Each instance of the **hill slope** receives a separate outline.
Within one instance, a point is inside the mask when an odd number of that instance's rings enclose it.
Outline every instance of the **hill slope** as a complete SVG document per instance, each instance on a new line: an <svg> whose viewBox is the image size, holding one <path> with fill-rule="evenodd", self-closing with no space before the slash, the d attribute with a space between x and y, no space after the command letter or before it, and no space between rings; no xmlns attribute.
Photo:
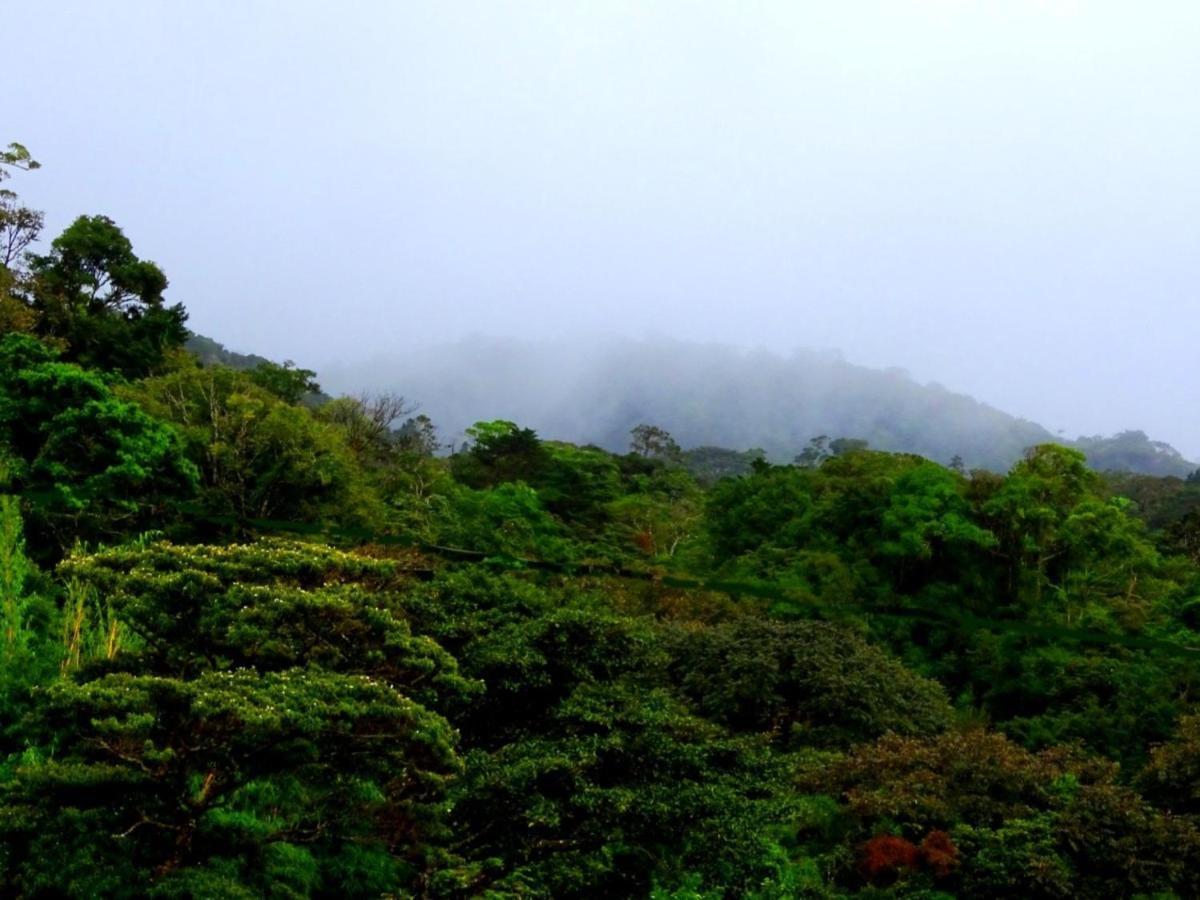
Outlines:
<svg viewBox="0 0 1200 900"><path fill-rule="evenodd" d="M475 420L504 417L533 428L545 436L619 450L627 448L630 428L644 421L666 427L683 447L762 448L773 461L790 461L815 435L861 438L880 449L914 452L945 463L959 455L967 466L1004 470L1031 444L1061 440L1043 427L936 385L922 385L900 370L879 370L851 364L830 353L799 351L789 356L717 345L662 341L616 341L589 349L528 342L476 339L324 370L321 382L332 391L395 390L420 403L447 439L455 439ZM1196 468L1167 445L1151 441L1141 432L1127 432L1112 439L1088 438L1078 442L1097 468L1125 469L1163 475L1184 475Z"/></svg>

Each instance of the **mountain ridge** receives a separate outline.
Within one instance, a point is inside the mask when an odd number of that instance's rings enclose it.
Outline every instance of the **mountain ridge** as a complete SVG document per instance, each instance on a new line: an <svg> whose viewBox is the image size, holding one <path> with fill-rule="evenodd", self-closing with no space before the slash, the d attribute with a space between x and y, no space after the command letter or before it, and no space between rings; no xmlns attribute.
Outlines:
<svg viewBox="0 0 1200 900"><path fill-rule="evenodd" d="M660 339L610 340L589 346L475 337L351 363L326 366L319 372L322 385L329 392L394 391L405 395L433 420L445 440L457 445L467 427L482 419L507 418L550 438L623 451L628 448L630 428L648 422L667 429L683 447L760 448L771 461L790 462L816 436L859 438L875 449L916 453L947 464L957 457L965 467L1005 471L1031 445L1053 442L1082 449L1094 469L1185 477L1198 468L1169 445L1132 429L1108 438L1096 435L1067 440L1034 422L935 383L920 384L901 368L877 369L848 362L835 352L799 349L785 356L768 350ZM211 361L256 361L262 357L216 352L206 343L204 356Z"/></svg>

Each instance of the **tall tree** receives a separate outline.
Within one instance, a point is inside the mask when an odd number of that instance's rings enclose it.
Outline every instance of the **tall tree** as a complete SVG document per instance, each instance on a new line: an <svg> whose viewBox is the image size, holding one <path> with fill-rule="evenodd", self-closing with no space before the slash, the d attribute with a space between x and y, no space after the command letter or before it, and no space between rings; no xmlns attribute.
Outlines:
<svg viewBox="0 0 1200 900"><path fill-rule="evenodd" d="M38 237L44 221L43 213L20 205L15 192L5 188L0 188L0 266L11 269L18 264L25 249ZM9 169L29 171L40 167L39 163L32 159L27 149L19 144L13 143L4 151L0 151L0 183L11 176Z"/></svg>
<svg viewBox="0 0 1200 900"><path fill-rule="evenodd" d="M37 317L19 295L18 290L24 278L23 264L26 250L38 238L44 222L43 213L21 205L17 193L0 186L0 335L11 332L30 332ZM13 142L6 150L0 151L0 185L11 176L11 169L27 171L41 167L24 146Z"/></svg>
<svg viewBox="0 0 1200 900"><path fill-rule="evenodd" d="M106 216L81 216L52 242L49 254L30 256L31 302L39 316L38 333L64 346L64 358L91 367L115 371L130 378L146 376L160 368L168 351L183 346L187 338L186 313L181 304L166 305L163 295L169 283L158 265L138 257L121 229Z"/></svg>
<svg viewBox="0 0 1200 900"><path fill-rule="evenodd" d="M637 455L654 459L677 459L681 453L681 449L669 432L659 426L648 424L640 424L631 430L631 452Z"/></svg>

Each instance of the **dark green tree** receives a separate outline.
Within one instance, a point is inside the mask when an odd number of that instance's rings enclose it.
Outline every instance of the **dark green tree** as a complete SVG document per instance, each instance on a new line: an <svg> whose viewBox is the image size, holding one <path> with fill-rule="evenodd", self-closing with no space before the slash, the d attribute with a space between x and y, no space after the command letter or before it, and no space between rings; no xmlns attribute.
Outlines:
<svg viewBox="0 0 1200 900"><path fill-rule="evenodd" d="M163 296L169 282L159 266L137 257L128 238L112 220L103 216L81 216L52 242L49 254L30 257L30 303L38 315L36 333L64 347L64 358L85 366L114 371L133 379L160 370L169 351L183 346L187 338L186 314L181 304L166 305Z"/></svg>
<svg viewBox="0 0 1200 900"><path fill-rule="evenodd" d="M535 485L544 474L550 463L550 456L534 431L505 420L478 422L466 431L471 443L466 451L453 455L450 468L457 479L470 487L479 488L490 487L504 482L521 481Z"/></svg>
<svg viewBox="0 0 1200 900"><path fill-rule="evenodd" d="M266 361L248 371L249 378L256 384L289 404L298 404L306 397L320 393L320 386L317 382L315 371L299 368L290 360L280 364Z"/></svg>
<svg viewBox="0 0 1200 900"><path fill-rule="evenodd" d="M69 547L76 541L110 541L164 524L176 515L174 505L194 493L198 473L185 457L183 444L176 430L153 419L132 404L117 398L101 375L58 360L56 352L28 336L12 335L0 340L0 445L7 453L8 490L21 497L36 556L45 557Z"/></svg>
<svg viewBox="0 0 1200 900"><path fill-rule="evenodd" d="M580 684L539 723L539 732L488 753L478 751L468 756L466 774L456 794L456 823L465 863L440 878L462 895L562 898L647 896L655 883L681 885L691 873L715 887L713 896L744 896L769 877L768 847L789 812L788 768L782 758L772 756L760 740L736 737L694 715L669 693L625 682Z"/></svg>
<svg viewBox="0 0 1200 900"><path fill-rule="evenodd" d="M781 744L838 746L871 739L886 733L932 735L946 728L952 720L952 710L940 685L912 673L884 653L847 630L819 622L775 622L747 616L733 622L703 628L683 627L673 630L670 644L672 677L700 713L735 730L766 733Z"/></svg>

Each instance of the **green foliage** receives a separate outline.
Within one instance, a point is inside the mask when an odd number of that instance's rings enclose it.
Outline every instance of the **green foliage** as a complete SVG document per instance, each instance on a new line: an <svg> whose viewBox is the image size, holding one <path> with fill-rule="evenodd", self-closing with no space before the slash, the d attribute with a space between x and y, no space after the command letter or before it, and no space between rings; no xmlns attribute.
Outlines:
<svg viewBox="0 0 1200 900"><path fill-rule="evenodd" d="M298 543L189 549L163 544L71 558L62 574L105 593L132 636L125 649L83 666L45 692L38 705L34 734L41 751L21 758L0 795L0 827L12 852L6 863L8 882L22 891L134 896L150 887L163 896L185 896L198 885L238 886L251 894L372 896L408 884L430 861L430 842L440 836L449 781L459 769L453 728L418 700L450 709L479 689L458 675L454 660L430 639L413 635L387 595L345 584L395 582L393 566Z"/></svg>
<svg viewBox="0 0 1200 900"><path fill-rule="evenodd" d="M395 564L316 543L264 539L246 544L208 545L179 545L166 542L137 542L91 554L68 558L61 563L60 572L69 577L86 580L105 593L119 593L130 576L146 573L166 573L197 570L227 586L237 584L262 585L277 584L308 589L314 589L346 582L362 582L374 587L395 584L399 576Z"/></svg>
<svg viewBox="0 0 1200 900"><path fill-rule="evenodd" d="M549 455L534 431L504 420L479 422L467 429L467 436L472 442L466 451L453 455L451 469L456 479L471 488L485 488L512 481L523 481L529 484L536 483L550 462Z"/></svg>
<svg viewBox="0 0 1200 900"><path fill-rule="evenodd" d="M0 494L0 637L6 669L15 668L14 662L26 653L31 639L28 620L30 601L26 583L30 575L31 565L24 552L23 526L16 498Z"/></svg>
<svg viewBox="0 0 1200 900"><path fill-rule="evenodd" d="M1196 675L1189 665L1155 658L1152 654L1082 651L1058 647L1021 648L1015 641L1003 648L995 665L981 658L978 679L993 682L980 696L988 709L993 711L1005 732L1034 748L1080 741L1090 749L1135 768L1144 761L1147 747L1168 737L1179 708L1179 695L1188 690Z"/></svg>
<svg viewBox="0 0 1200 900"><path fill-rule="evenodd" d="M183 305L166 306L163 296L168 284L166 276L154 263L137 258L130 242L112 220L103 216L80 216L51 244L50 254L31 257L31 304L37 313L37 333L63 346L65 358L89 367L115 371L129 377L139 377L160 369L169 351L183 346L187 336Z"/></svg>
<svg viewBox="0 0 1200 900"><path fill-rule="evenodd" d="M1191 720L1152 756L1134 791L1116 780L1169 733L1195 678L1189 663L1090 644L1052 647L1020 634L927 626L904 612L940 601L975 610L992 601L1012 620L1186 637L1186 558L1165 559L1126 503L1107 499L1074 454L1041 447L1006 478L965 477L922 460L853 448L810 468L765 466L704 493L682 467L533 439L505 422L478 429L481 455L454 464L367 442L336 414L318 418L226 370L184 368L127 390L193 424L205 398L236 407L235 394L330 430L354 473L418 534L492 556L491 565L440 566L407 550L387 560L294 541L188 546L147 540L68 558L61 567L61 680L27 695L0 786L6 888L21 893L196 895L326 895L775 897L1012 895L1097 897L1163 891L1192 895L1198 838L1190 773ZM596 547L621 557L781 580L785 597L764 605L544 568L549 561L587 568ZM187 433L202 454L231 437L232 413ZM954 728L956 717L992 717L1003 732ZM446 469L484 475L476 489L454 480ZM936 674L959 696L956 716L944 687L919 672ZM816 612L850 620L837 624L799 619Z"/></svg>
<svg viewBox="0 0 1200 900"><path fill-rule="evenodd" d="M807 542L814 504L812 475L805 471L788 467L764 467L749 477L725 480L718 483L708 496L706 524L717 561L724 561L758 548L767 543L784 547L796 547Z"/></svg>
<svg viewBox="0 0 1200 900"><path fill-rule="evenodd" d="M190 333L185 344L185 349L204 366L219 365L239 370L252 370L272 362L266 358L255 354L243 354L232 351L216 340L202 335Z"/></svg>
<svg viewBox="0 0 1200 900"><path fill-rule="evenodd" d="M338 427L318 420L309 410L290 404L255 384L251 375L222 367L185 367L171 373L148 379L128 392L150 413L175 424L184 436L188 454L201 473L200 505L206 515L297 521L328 521L351 525L377 523L380 510Z"/></svg>
<svg viewBox="0 0 1200 900"><path fill-rule="evenodd" d="M650 558L673 560L681 550L687 552L695 549L700 542L703 530L703 494L689 475L682 469L662 467L627 479L627 488L607 504L607 517L611 523L610 535L615 536L618 552L627 553L632 547Z"/></svg>
<svg viewBox="0 0 1200 900"><path fill-rule="evenodd" d="M609 519L608 504L622 495L621 470L613 456L593 447L578 447L558 442L541 442L534 432L504 421L479 423L467 432L474 442L469 449L451 457L450 470L460 483L481 491L490 489L500 497L514 498L527 487L536 493L536 503L580 537L597 538Z"/></svg>
<svg viewBox="0 0 1200 900"><path fill-rule="evenodd" d="M543 736L513 743L488 755L472 754L455 814L479 825L466 836L472 856L504 861L492 886L498 892L540 897L637 896L647 894L654 880L678 881L686 872L695 872L737 895L769 874L763 849L769 840L770 824L782 814L786 766L755 741L731 738L716 727L693 716L663 691L638 689L621 682L610 685L581 685L550 712Z"/></svg>
<svg viewBox="0 0 1200 900"><path fill-rule="evenodd" d="M882 518L882 541L879 549L882 554L900 560L927 561L963 548L991 548L996 542L994 536L971 521L971 512L962 487L962 480L949 470L931 463L923 463L897 478Z"/></svg>
<svg viewBox="0 0 1200 900"><path fill-rule="evenodd" d="M825 623L807 622L782 623L749 617L705 628L682 626L672 632L671 667L674 679L703 715L738 731L764 732L780 741L812 746L839 745L871 739L889 732L922 736L943 730L952 720L951 708L941 687L912 673L851 632Z"/></svg>
<svg viewBox="0 0 1200 900"><path fill-rule="evenodd" d="M326 891L340 889L345 868L356 870L369 895L394 884L421 856L414 838L435 825L447 778L456 768L452 733L443 720L374 679L303 669L263 674L249 670L205 673L192 680L115 672L83 683L63 681L50 689L39 710L40 726L55 737L58 755L19 767L0 797L0 828L13 851L10 882L26 893L66 891L78 895L136 896L150 886L165 894L180 892L181 884L225 876L260 896L291 888L295 896L309 896L312 889L296 891L295 879L306 877ZM346 844L361 844L357 861L344 858ZM302 867L278 865L285 859Z"/></svg>
<svg viewBox="0 0 1200 900"><path fill-rule="evenodd" d="M1007 731L1034 748L1081 739L1092 749L1135 766L1144 759L1147 744L1165 738L1194 677L1189 668L1150 654L1033 646L1015 635L999 637L951 624L956 613L1008 616L1037 626L1083 628L1115 634L1163 633L1181 590L1182 563L1167 563L1127 502L1103 497L1101 484L1076 450L1038 446L1005 478L975 474L970 480L926 461L860 450L830 458L816 468L759 466L750 476L721 483L709 492L706 523L714 560L722 574L772 579L787 587L788 600L773 603L776 614L846 616L846 608L929 610L936 619L949 612L949 620L932 627L903 617L872 620L871 634L888 642L912 669L937 676L966 704L977 703Z"/></svg>
<svg viewBox="0 0 1200 900"><path fill-rule="evenodd" d="M39 168L41 164L32 158L27 148L18 142L11 142L6 149L0 151L0 182L11 176L8 168L14 168L20 170L31 170Z"/></svg>
<svg viewBox="0 0 1200 900"><path fill-rule="evenodd" d="M264 362L249 371L249 378L255 384L289 404L295 405L309 395L319 394L321 390L314 371L298 368L290 360L283 363Z"/></svg>
<svg viewBox="0 0 1200 900"><path fill-rule="evenodd" d="M595 534L609 520L607 504L622 496L621 472L613 456L593 447L580 448L559 442L543 444L549 458L542 474L531 483L537 488L542 501L550 512L581 532Z"/></svg>
<svg viewBox="0 0 1200 900"><path fill-rule="evenodd" d="M1060 559L1068 548L1063 528L1076 506L1088 500L1099 487L1098 479L1086 466L1083 453L1052 445L1043 445L1031 449L1024 460L1016 465L995 494L983 504L983 510L1000 542L1000 552L1009 564L1008 588L1016 594L1009 599L1038 606L1064 564Z"/></svg>
<svg viewBox="0 0 1200 900"><path fill-rule="evenodd" d="M1166 529L1200 509L1200 479L1186 479L1175 477L1158 477L1125 473L1106 472L1101 477L1105 497L1117 496L1126 498L1132 502L1132 512L1154 532Z"/></svg>
<svg viewBox="0 0 1200 900"><path fill-rule="evenodd" d="M497 555L561 561L569 560L573 551L567 542L565 530L545 509L537 492L522 482L500 484L491 490L474 490L457 486L448 493L445 514L435 526L436 542Z"/></svg>
<svg viewBox="0 0 1200 900"><path fill-rule="evenodd" d="M0 721L4 727L0 739L6 738L28 707L30 690L52 676L55 663L49 632L51 616L44 599L33 591L37 572L25 553L22 521L17 498L0 494Z"/></svg>
<svg viewBox="0 0 1200 900"><path fill-rule="evenodd" d="M1023 896L1035 898L1065 898L1076 896L1074 874L1070 865L1058 851L1053 818L1049 813L1027 818L1014 818L995 828L978 828L964 824L955 829L953 838L969 862L962 877L964 892L969 896Z"/></svg>
<svg viewBox="0 0 1200 900"><path fill-rule="evenodd" d="M566 595L537 587L518 575L474 572L446 572L406 598L405 609L417 631L429 634L458 659L465 675L480 680L488 687L460 720L464 733L490 746L523 734L579 684L614 680L632 672L652 669L661 652L651 623L618 615L591 596Z"/></svg>
<svg viewBox="0 0 1200 900"><path fill-rule="evenodd" d="M12 249L38 228L1 192L0 277L0 534L0 895L20 897L719 897L1194 896L1200 893L1200 672L1187 649L1200 642L1200 522L1190 482L1095 475L1081 451L1038 444L1005 477L869 449L866 440L815 438L793 466L769 465L764 451L682 450L662 427L637 426L629 455L549 440L506 419L476 423L461 451L441 458L435 426L398 395L323 398L311 371L238 354L193 335L203 366L180 352L184 311L164 305L165 277L106 218L82 217L25 269L12 265ZM348 543L375 528L389 533L359 550L254 537L279 523ZM886 421L856 421L843 430L886 445L921 445ZM969 459L985 456L996 429L945 436ZM1145 435L1124 435L1088 453L1145 451ZM17 145L0 156L0 172L36 165ZM1005 445L1045 435L1001 424ZM892 386L918 408L922 400L897 376ZM51 573L35 566L76 547ZM792 456L796 433L773 456Z"/></svg>
<svg viewBox="0 0 1200 900"><path fill-rule="evenodd" d="M10 489L20 494L38 555L48 556L79 541L111 540L156 526L173 515L172 504L191 495L198 475L184 455L182 442L173 428L153 419L133 405L118 399L100 375L57 360L53 350L26 336L11 335L0 340L0 446L8 448Z"/></svg>
<svg viewBox="0 0 1200 900"><path fill-rule="evenodd" d="M117 550L66 560L61 570L77 583L90 584L103 595L135 640L121 656L123 667L187 677L206 669L278 671L314 664L328 670L358 672L405 690L416 700L436 708L450 707L476 689L458 675L456 661L429 638L413 635L393 595L378 589L370 591L342 580L388 578L388 567L300 544L260 543L246 547L182 548L167 544L151 545L145 549Z"/></svg>

